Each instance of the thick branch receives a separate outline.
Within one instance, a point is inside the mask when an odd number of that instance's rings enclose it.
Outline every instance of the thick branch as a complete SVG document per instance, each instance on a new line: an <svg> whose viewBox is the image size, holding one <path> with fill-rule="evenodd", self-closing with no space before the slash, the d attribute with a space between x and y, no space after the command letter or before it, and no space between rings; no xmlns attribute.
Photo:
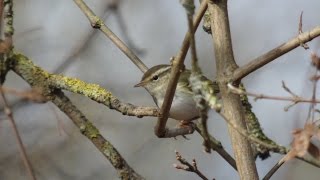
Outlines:
<svg viewBox="0 0 320 180"><path fill-rule="evenodd" d="M266 53L251 61L247 64L242 67L238 68L234 73L233 77L232 78L233 81L237 81L240 80L252 72L258 69L272 61L286 53L307 42L319 36L320 36L320 26L318 26L310 31L300 34L296 37L285 43L273 49Z"/></svg>
<svg viewBox="0 0 320 180"><path fill-rule="evenodd" d="M146 116L158 116L158 109L153 107L143 107L135 106L131 104L122 102L114 96L108 91L102 88L96 84L90 84L74 78L71 78L60 75L51 74L43 70L39 67L34 65L27 57L21 54L15 54L11 57L13 62L13 70L18 74L30 84L39 88L62 89L75 93L81 94L97 102L101 103L105 105L111 109L115 109L125 115L141 117ZM47 95L50 96L50 94Z"/></svg>
<svg viewBox="0 0 320 180"><path fill-rule="evenodd" d="M93 11L87 6L83 0L74 0L74 1L87 17L91 24L93 28L95 28L101 30L117 47L134 63L143 73L147 71L148 69L146 65L135 55L133 51L132 51L107 27L99 17L95 15Z"/></svg>
<svg viewBox="0 0 320 180"><path fill-rule="evenodd" d="M178 54L172 63L172 68L170 81L169 81L164 100L163 104L160 111L161 116L159 118L155 127L155 134L159 137L166 137L166 123L169 116L169 110L170 110L175 91L179 77L181 72L180 72L183 66L183 63L189 48L190 33L188 31L183 41L182 46ZM194 24L194 30L196 30L207 8L207 4L208 0L204 0L201 4L201 5L195 17Z"/></svg>
<svg viewBox="0 0 320 180"><path fill-rule="evenodd" d="M219 1L210 1L209 6L209 11L211 15L211 28L213 37L213 41L215 53L215 57L217 66L217 79L219 86L221 94L223 105L223 113L225 114L226 118L230 120L235 124L243 129L246 129L245 119L244 114L239 95L229 94L226 82L224 80L226 76L231 76L237 66L234 60L231 40L231 36L228 17L227 4L227 0L221 0ZM229 133L231 137L232 145L234 150L237 167L240 179L248 179L255 180L259 179L258 176L252 151L250 142L246 138L242 136L236 131L228 124Z"/></svg>

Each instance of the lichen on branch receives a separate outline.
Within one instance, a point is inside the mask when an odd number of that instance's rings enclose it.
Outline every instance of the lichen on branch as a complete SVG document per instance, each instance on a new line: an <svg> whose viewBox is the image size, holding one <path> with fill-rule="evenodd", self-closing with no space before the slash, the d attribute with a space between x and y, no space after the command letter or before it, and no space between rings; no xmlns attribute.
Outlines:
<svg viewBox="0 0 320 180"><path fill-rule="evenodd" d="M56 89L61 89L69 91L75 93L83 95L97 102L105 105L111 109L114 109L120 112L124 115L141 117L146 116L158 116L158 109L155 107L142 107L133 105L129 103L123 103L110 92L100 86L96 84L87 83L81 80L74 78L68 77L61 75L57 75L49 73L37 66L33 64L33 62L25 56L17 53L13 53L11 57L12 63L12 69L19 75L28 82L31 86L43 89L44 95L49 99L51 99L51 92Z"/></svg>

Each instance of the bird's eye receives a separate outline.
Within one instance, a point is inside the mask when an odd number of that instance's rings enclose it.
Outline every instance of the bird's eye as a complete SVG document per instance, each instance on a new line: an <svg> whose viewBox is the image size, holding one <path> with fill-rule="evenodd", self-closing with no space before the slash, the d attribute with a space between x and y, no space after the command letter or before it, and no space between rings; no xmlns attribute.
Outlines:
<svg viewBox="0 0 320 180"><path fill-rule="evenodd" d="M153 75L153 80L158 80L158 76L156 74L154 77Z"/></svg>

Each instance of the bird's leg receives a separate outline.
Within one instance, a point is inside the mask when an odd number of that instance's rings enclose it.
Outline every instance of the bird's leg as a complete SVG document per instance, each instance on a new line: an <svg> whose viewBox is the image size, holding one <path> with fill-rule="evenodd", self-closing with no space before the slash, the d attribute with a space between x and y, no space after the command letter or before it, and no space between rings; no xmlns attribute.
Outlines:
<svg viewBox="0 0 320 180"><path fill-rule="evenodd" d="M192 121L188 120L181 120L178 125L178 128L188 128L190 133L194 131L195 127L195 125Z"/></svg>

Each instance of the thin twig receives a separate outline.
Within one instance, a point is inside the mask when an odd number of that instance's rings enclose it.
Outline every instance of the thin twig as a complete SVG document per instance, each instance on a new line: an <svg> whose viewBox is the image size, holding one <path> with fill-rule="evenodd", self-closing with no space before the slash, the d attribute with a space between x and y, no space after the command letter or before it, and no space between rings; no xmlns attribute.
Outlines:
<svg viewBox="0 0 320 180"><path fill-rule="evenodd" d="M240 80L245 77L252 72L258 69L279 57L288 52L300 46L301 43L305 43L319 36L320 36L320 26L319 26L307 32L300 34L294 38L285 43L284 43L279 46L260 56L251 61L245 65L237 69L234 73L232 79L233 81L237 81Z"/></svg>
<svg viewBox="0 0 320 180"><path fill-rule="evenodd" d="M4 107L4 111L8 118L11 124L14 131L15 137L18 143L19 149L21 156L21 157L29 175L31 180L36 180L35 174L34 174L32 166L30 162L24 146L19 132L14 119L13 116L13 114L9 106L6 98L2 90L2 85L0 88L1 100L3 103Z"/></svg>
<svg viewBox="0 0 320 180"><path fill-rule="evenodd" d="M297 95L290 90L286 85L284 81L282 81L282 86L285 91L286 91L294 97L298 97L298 95Z"/></svg>
<svg viewBox="0 0 320 180"><path fill-rule="evenodd" d="M2 91L7 94L11 94L16 96L22 98L22 100L29 100L34 102L41 103L47 102L47 100L43 95L42 97L41 90L39 89L30 89L32 90L19 91L15 89L6 87L2 87Z"/></svg>
<svg viewBox="0 0 320 180"><path fill-rule="evenodd" d="M267 148L268 148L274 152L282 154L285 154L290 151L289 150L282 146L275 144L269 144L262 141L255 137L251 136L250 135L246 130L239 127L235 124L226 118L227 117L223 115L225 114L219 113L227 122L229 124L237 131L243 136L254 142L266 147ZM295 157L310 164L320 168L320 161L317 159L313 157ZM233 89L233 87L236 88L230 84L228 84L228 87ZM239 89L235 88L237 89L236 91L240 92ZM245 91L244 91L240 93L245 93ZM249 95L250 97L250 94L246 94Z"/></svg>
<svg viewBox="0 0 320 180"><path fill-rule="evenodd" d="M303 22L302 24L303 20L302 22L303 16L303 11L302 11L299 18L298 33L298 34L302 34L303 32L302 28L303 26ZM304 48L305 50L309 49L309 47L306 43L300 42L300 46Z"/></svg>
<svg viewBox="0 0 320 180"><path fill-rule="evenodd" d="M242 90L234 86L230 83L228 85L229 90L233 93L240 95L245 95L243 94L250 96L255 97L255 100L262 99L278 100L281 101L289 101L299 103L320 103L320 100L317 100L307 99L297 96L299 97L290 97L274 96L262 94L258 94L245 91Z"/></svg>
<svg viewBox="0 0 320 180"><path fill-rule="evenodd" d="M275 164L265 176L263 179L264 180L269 180L276 171L283 165L285 161L281 161L281 160Z"/></svg>
<svg viewBox="0 0 320 180"><path fill-rule="evenodd" d="M125 43L120 40L103 22L99 17L95 15L93 11L89 8L83 0L74 0L74 1L78 6L81 10L86 16L90 22L93 28L99 29L101 31L121 50L143 73L147 71L148 69L146 65L136 56L134 52L129 49L125 44Z"/></svg>
<svg viewBox="0 0 320 180"><path fill-rule="evenodd" d="M236 163L234 159L223 147L219 141L214 138L214 137L209 134L209 145L212 150L215 151L227 162L237 171ZM196 129L196 130L204 139L204 135L202 127L200 123L198 123Z"/></svg>
<svg viewBox="0 0 320 180"><path fill-rule="evenodd" d="M169 81L167 90L166 91L164 101L160 110L160 116L155 127L155 134L159 137L166 137L166 123L169 116L169 111L171 107L172 102L179 77L181 72L180 72L183 66L183 63L189 48L190 36L190 32L188 31L183 41L182 46L178 54L172 63L172 68L170 76L171 77ZM196 15L193 23L194 25L194 30L196 30L207 8L207 6L208 0L204 0L201 4L197 14Z"/></svg>
<svg viewBox="0 0 320 180"><path fill-rule="evenodd" d="M173 166L177 169L180 169L185 171L192 172L198 175L201 179L206 180L207 180L209 179L205 176L204 176L202 172L198 170L196 160L194 159L192 160L192 164L190 164L187 160L182 157L178 151L175 151L176 155L176 159L183 165L174 164ZM186 166L181 166L184 165Z"/></svg>
<svg viewBox="0 0 320 180"><path fill-rule="evenodd" d="M194 0L186 0L182 1L182 4L186 10L188 24L188 28L190 33L190 44L191 52L192 70L192 74L194 75L198 74L199 76L201 73L201 71L198 65L198 61L196 48L195 35L195 31L193 25L193 18L195 6L194 4ZM197 89L195 92L193 89L194 95L194 100L196 101L198 110L199 110L201 122L203 129L204 140L203 144L206 152L208 153L212 152L209 150L211 150L209 146L210 142L209 141L209 135L207 127L208 111L208 107L204 99L201 95L201 90Z"/></svg>
<svg viewBox="0 0 320 180"><path fill-rule="evenodd" d="M144 51L144 50L138 47L130 37L128 32L127 29L126 24L123 17L122 13L119 10L119 6L120 0L115 0L117 1L113 2L114 6L112 9L116 18L117 18L117 22L119 26L121 31L122 31L124 41L127 42L129 48L130 48L134 51L139 55L143 55Z"/></svg>

